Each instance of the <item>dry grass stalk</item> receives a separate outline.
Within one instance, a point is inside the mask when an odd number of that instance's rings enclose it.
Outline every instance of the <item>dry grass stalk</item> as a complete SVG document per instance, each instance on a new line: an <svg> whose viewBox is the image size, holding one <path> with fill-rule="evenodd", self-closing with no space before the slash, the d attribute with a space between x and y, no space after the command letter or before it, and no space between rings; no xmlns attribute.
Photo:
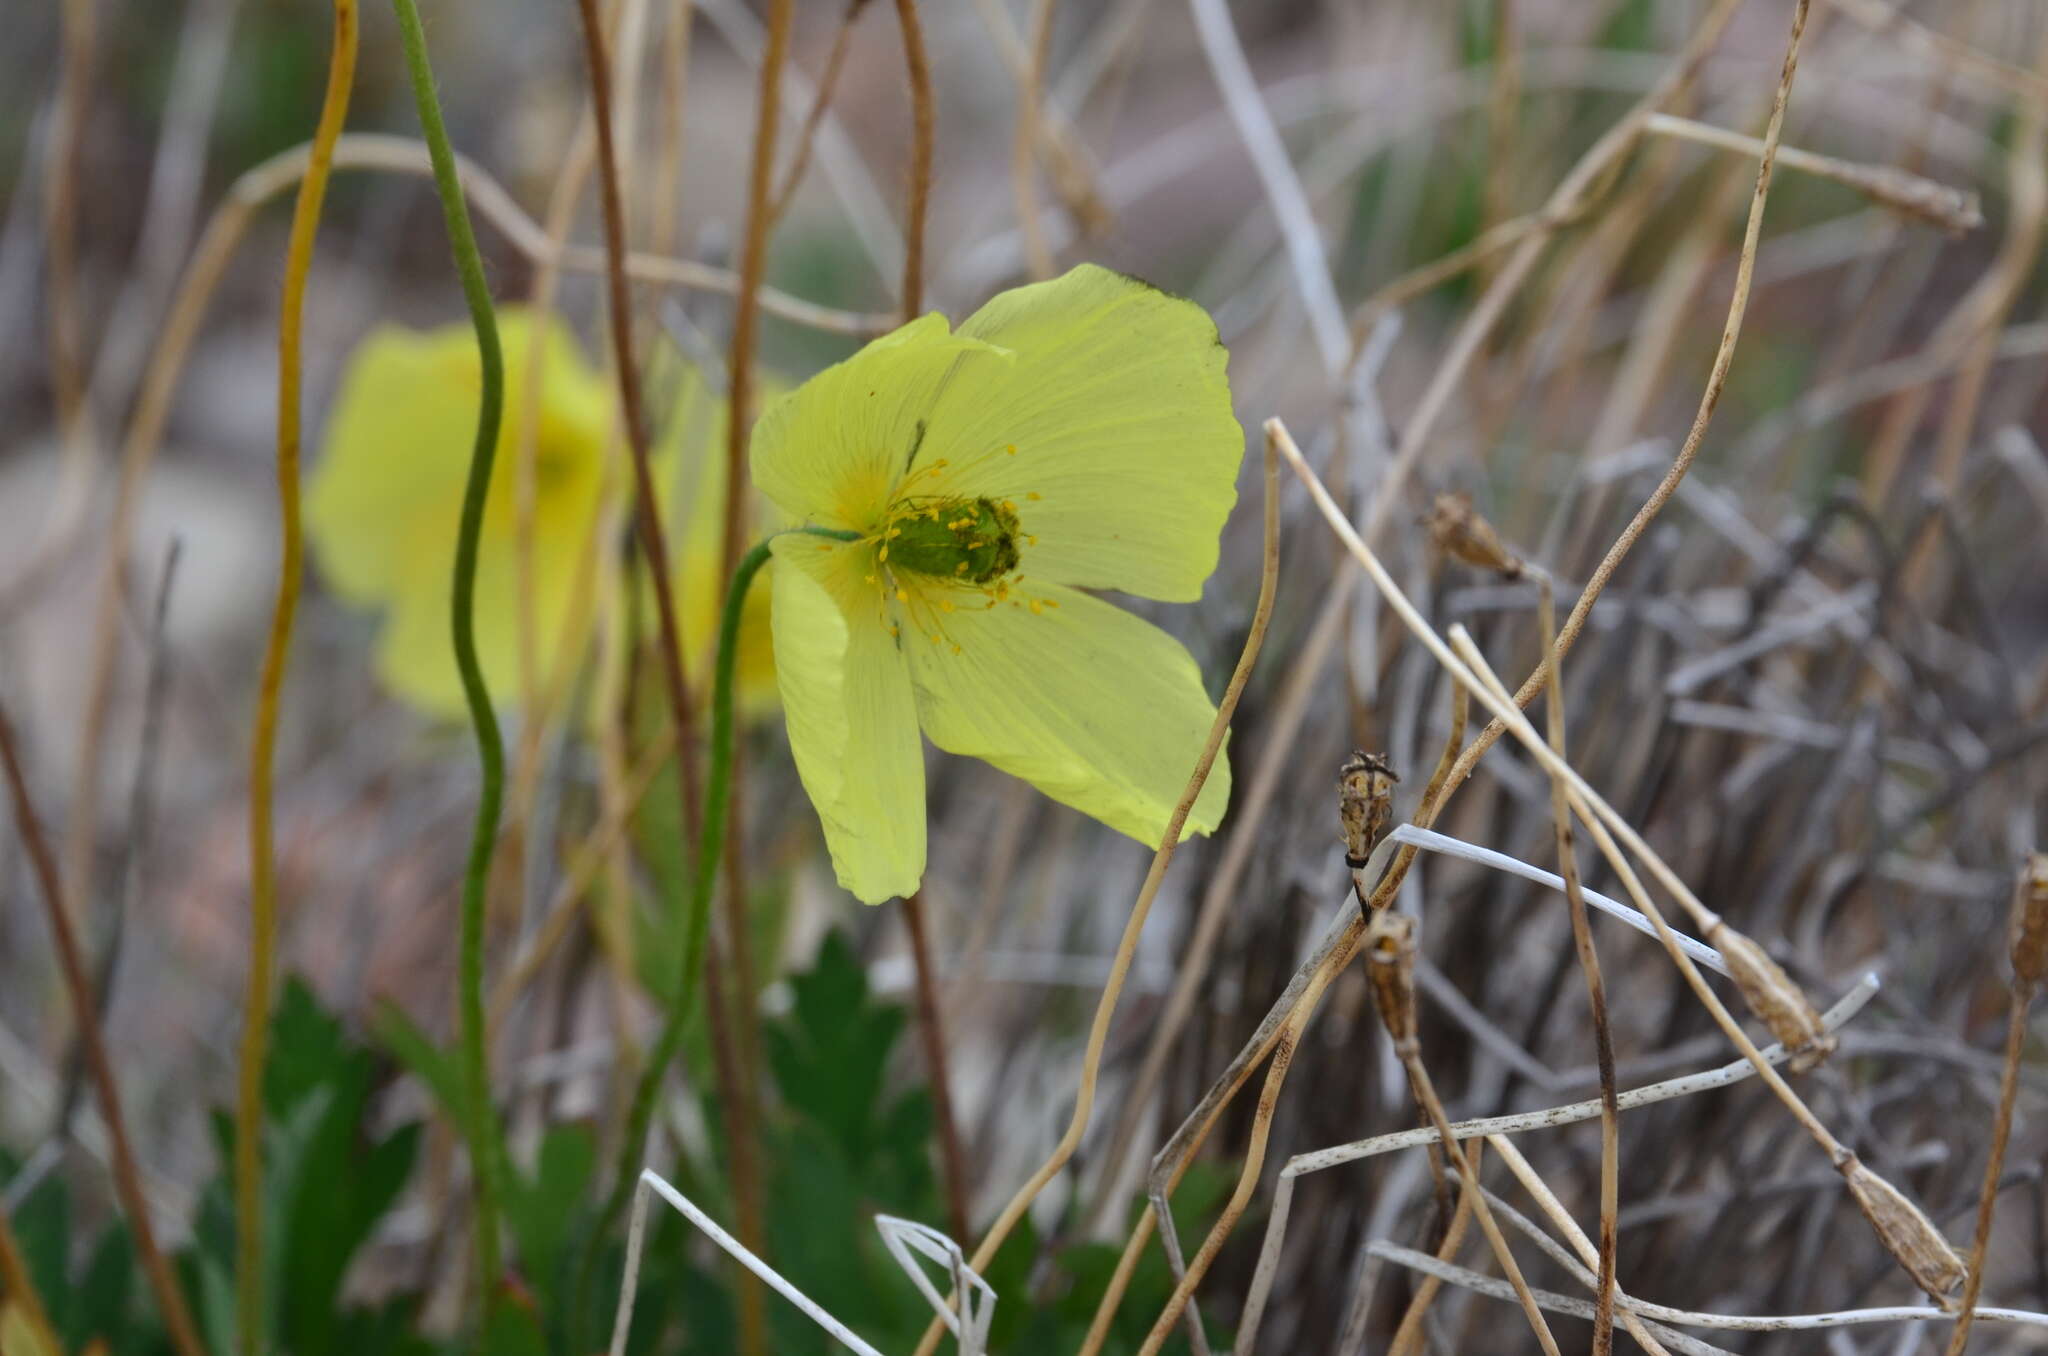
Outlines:
<svg viewBox="0 0 2048 1356"><path fill-rule="evenodd" d="M626 208L621 187L619 142L614 125L612 64L597 0L578 0L595 129L606 260L607 314L621 419L633 458L635 537L652 582L659 627L660 666L670 723L676 733L682 841L696 842L702 812L693 756L695 718L686 675L666 530L663 526L633 327L632 299L626 277ZM729 1146L741 1240L758 1251L766 1231L747 1086L724 1028L718 967L707 967L706 994L713 1017L715 1069L731 1131ZM763 104L751 184L748 246L742 256L740 293L735 317L728 427L735 445L744 430L753 306L750 283L758 283L768 169L762 140L772 149L776 108L774 78L779 72L779 47L772 35L763 77ZM739 1287L740 1347L747 1354L765 1351L765 1296L749 1277ZM735 518L734 503L743 502L744 482L734 470L737 454L729 458L725 530L725 576L730 576L744 520ZM786 32L787 4L777 7Z"/></svg>
<svg viewBox="0 0 2048 1356"><path fill-rule="evenodd" d="M1387 1356L1411 1356L1422 1339L1422 1322L1443 1283L1438 1277L1428 1276L1415 1290L1387 1349ZM1449 1225L1436 1251L1437 1258L1446 1262L1454 1261L1463 1244L1473 1213L1474 1192L1460 1193ZM1476 1178L1483 1168L1484 1141L1475 1141L1466 1153Z"/></svg>
<svg viewBox="0 0 2048 1356"><path fill-rule="evenodd" d="M1295 1186L1303 1176L1384 1154L1440 1144L1443 1137L1435 1125L1390 1132L1297 1155L1284 1166L1275 1191L1265 1239L1239 1335L1240 1351L1255 1350L1256 1329L1285 1236ZM1453 1137L1477 1145L1487 1138L1555 1128L1599 1118L1602 1103L1597 1099L1526 1112L1458 1122L1449 1127ZM1632 1109L1730 1086L1755 1076L1755 1068L1740 1057L1732 1063L1630 1089L1617 1098L1622 1109ZM1878 990L1876 975L1867 973L1826 1014L1831 1029L1852 1019ZM1574 1239L1583 1258L1596 1263L1597 1251L1574 1224L1560 1220L1559 1228ZM1625 1326L1632 1301L1618 1295L1617 1309ZM1774 1063L1786 1057L1782 1047L1774 1046L1764 1055ZM1590 1271L1585 1278L1589 1287L1598 1282ZM1587 1303L1582 1312L1590 1319L1594 1307ZM1530 1189L1541 1198L1539 1180ZM1512 1293L1505 1285L1499 1287L1504 1296ZM1540 1246L1548 1241L1536 1233Z"/></svg>
<svg viewBox="0 0 2048 1356"><path fill-rule="evenodd" d="M2036 263L2048 208L2048 91L2035 89L2020 98L2007 163L2011 199L2007 229L1995 257L1937 325L1924 346L1931 353L1963 355L1955 388L1944 412L1931 474L1947 492L1953 492L1961 455L1974 422L1998 329ZM1897 491L1911 441L1934 397L1931 387L1923 383L1894 398L1868 452L1862 481L1873 504L1885 505ZM1928 548L1923 540L1905 569L1909 593L1928 564ZM2048 34L2036 52L2036 68L2048 72Z"/></svg>
<svg viewBox="0 0 2048 1356"><path fill-rule="evenodd" d="M1731 298L1713 363L1691 426L1668 471L1598 563L1561 628L1556 648L1560 655L1568 651L1579 636L1602 590L1688 474L1723 394L1746 311L1766 205L1790 91L1811 0L1797 0L1785 56L1766 131ZM1453 780L1460 780L1505 730L1501 720L1491 721L1461 759ZM1525 708L1544 684L1544 670L1540 667L1514 692L1514 706ZM1640 105L1636 129L1645 125L1654 108ZM1703 25L1703 31L1727 17L1717 8ZM1361 536L1370 541L1373 536L1371 520Z"/></svg>
<svg viewBox="0 0 2048 1356"><path fill-rule="evenodd" d="M1194 1356L1209 1356L1209 1344L1192 1296L1249 1204L1261 1173L1278 1100L1303 1033L1329 983L1341 969L1341 964L1317 966L1300 998L1278 1031L1254 1113L1249 1141L1236 1186L1194 1257L1178 1273L1176 1286L1141 1346L1138 1356L1156 1356L1177 1322L1185 1317Z"/></svg>
<svg viewBox="0 0 2048 1356"><path fill-rule="evenodd" d="M1353 869L1354 893L1359 879L1379 881L1357 914L1341 916L1290 980L1257 1029L1154 1158L1146 1185L1150 1202L1134 1226L1114 1274L1099 1303L1079 1356L1094 1356L1100 1349L1142 1250L1161 1221L1160 1240L1178 1282L1188 1270L1169 1209L1169 1197L1220 1116L1257 1064L1273 1050L1282 1030L1301 1007L1312 984L1324 983L1351 960L1363 938L1366 918L1385 909L1410 869L1418 849L1381 836L1363 866ZM1450 731L1415 814L1416 824L1432 824L1454 784L1448 781L1468 723L1468 700L1463 689L1453 687ZM1198 1319L1191 1319L1191 1331L1200 1331Z"/></svg>
<svg viewBox="0 0 2048 1356"><path fill-rule="evenodd" d="M1344 516L1278 420L1268 421L1285 455L1341 542L1370 577L1399 618L1461 685L1467 685L1544 768L1567 783L1572 806L1637 906L1656 927L1660 940L1697 998L1778 1099L1823 1150L1861 1198L1890 1197L1874 1219L1879 1238L1916 1280L1959 1282L1963 1266L1928 1219L1893 1189L1873 1186L1872 1177L1769 1064L1709 986L1646 891L1616 839L1645 864L1654 878L1710 930L1718 921L1634 828L1552 751L1519 710L1462 627L1453 627L1448 645L1414 607ZM1948 1292L1931 1291L1939 1301Z"/></svg>
<svg viewBox="0 0 2048 1356"><path fill-rule="evenodd" d="M1548 1185L1511 1141L1501 1135L1488 1135L1482 1142L1491 1146L1586 1266L1594 1269L1596 1284L1607 1283L1611 1289L1604 1250L1596 1246L1561 1203ZM1604 1305L1650 1356L1668 1356L1666 1350L1641 1319L1627 1308L1627 1297L1614 1288ZM1602 1303L1596 1294L1595 1321L1597 1326Z"/></svg>
<svg viewBox="0 0 2048 1356"><path fill-rule="evenodd" d="M1955 1325L1947 1349L1947 1356L1960 1356L1965 1351L1979 1298L2018 1087L2018 1077L2027 1031L2027 1011L2044 978L2048 978L2048 853L2035 852L2021 869L2014 887L2009 928L2009 958L2013 972L1998 1103L1976 1215L1975 1230Z"/></svg>
<svg viewBox="0 0 2048 1356"><path fill-rule="evenodd" d="M1384 528L1454 390L1485 340L1536 265L1548 234L1575 220L1604 192L1641 136L1643 121L1653 112L1686 94L1742 0L1715 0L1657 83L1584 154L1534 216L1503 223L1481 239L1515 250L1461 324L1405 427L1392 464L1363 511L1364 535L1373 539ZM1310 685L1341 633L1351 605L1352 576L1342 573L1327 592L1321 612L1300 651L1263 756L1226 850L1226 862L1203 912L1211 927L1198 927L1197 946L1213 934L1213 924L1230 895L1285 759L1305 715ZM1184 964L1181 981L1149 1049L1124 1119L1111 1139L1110 1162L1119 1162L1160 1074L1171 1041L1183 1024L1204 966ZM1444 784L1454 792L1501 731L1491 727L1450 769ZM1370 301L1353 328L1347 379L1365 353L1378 318ZM1271 1014L1253 1043L1262 1059L1280 1019ZM1228 1085L1227 1099L1241 1083L1242 1073L1220 1079L1209 1095ZM1151 1228L1150 1218L1141 1218L1125 1256ZM1384 880L1376 893L1391 898L1399 873ZM1170 1227L1166 1232L1170 1259L1179 1265ZM1104 1305L1111 1308L1121 1289L1113 1282ZM1401 869L1414 858L1412 850L1403 852ZM1107 1331L1100 1307L1096 1326ZM1532 699L1537 683L1533 677L1526 698ZM1153 1188L1159 1190L1160 1175L1155 1169Z"/></svg>
<svg viewBox="0 0 2048 1356"><path fill-rule="evenodd" d="M772 218L779 221L784 215L808 168L818 131L831 104L848 49L853 25L871 0L847 0L822 73L817 84L810 109L795 140L795 150L780 187L774 194L770 211Z"/></svg>
<svg viewBox="0 0 2048 1356"><path fill-rule="evenodd" d="M1218 754L1270 622L1279 569L1278 444L1270 435L1266 440L1263 472L1264 510L1261 582L1257 606L1240 656L1218 704L1217 715L1168 823L1127 921L1093 1019L1081 1069L1075 1107L1068 1126L1054 1150L1006 1204L972 1256L972 1269L983 1271L1026 1210L1077 1150L1090 1118L1108 1028L1130 968L1142 928L1179 843L1180 832ZM917 1348L918 1356L932 1356L945 1328L936 1317L923 1333ZM949 1304L958 1304L957 1294L949 1298Z"/></svg>
<svg viewBox="0 0 2048 1356"><path fill-rule="evenodd" d="M1874 31L1894 36L1903 45L1941 63L1962 68L2009 92L2026 97L2048 97L2048 77L1990 56L1970 44L1926 26L1904 13L1902 6L1895 7L1882 0L1831 0L1832 7Z"/></svg>
<svg viewBox="0 0 2048 1356"><path fill-rule="evenodd" d="M32 804L10 721L0 709L0 767L12 797L17 830L28 852L58 955L60 970L107 1128L110 1161L116 1194L134 1235L135 1248L178 1356L204 1356L206 1351L174 1271L160 1247L130 1139L120 1091L92 999L86 965L68 913L55 858Z"/></svg>
<svg viewBox="0 0 2048 1356"><path fill-rule="evenodd" d="M1553 772L1550 781L1554 837L1567 899L1576 957L1587 988L1601 1094L1601 1150L1598 1272L1592 1347L1595 1356L1605 1356L1612 1350L1618 1231L1619 1116L1613 1043L1604 984L1577 865L1568 789L1562 777ZM1538 573L1540 640L1545 661L1547 694L1545 701L1549 745L1561 765L1566 760L1565 699L1556 636L1553 584L1547 571Z"/></svg>
<svg viewBox="0 0 2048 1356"><path fill-rule="evenodd" d="M1832 180L1859 191L1883 207L1958 236L1983 225L1980 197L1974 192L1945 185L1894 166L1865 164L1782 145L1777 153L1780 165ZM1652 133L1755 156L1761 154L1765 143L1739 133L1673 115L1657 114L1646 125Z"/></svg>
<svg viewBox="0 0 2048 1356"><path fill-rule="evenodd" d="M1365 941L1367 975L1376 1008L1405 1072L1418 1107L1441 1136L1441 1148L1457 1172L1460 1187L1518 1298L1541 1348L1551 1356L1556 1356L1557 1346L1486 1199L1480 1192L1476 1169L1463 1144L1451 1134L1447 1116L1420 1055L1415 1018L1414 968L1415 960L1414 919L1396 912L1374 914Z"/></svg>
<svg viewBox="0 0 2048 1356"><path fill-rule="evenodd" d="M949 1234L955 1240L970 1238L969 1195L966 1158L955 1121L944 1034L921 890L900 901L911 945L918 1029L935 1113L935 1133L939 1146Z"/></svg>
<svg viewBox="0 0 2048 1356"><path fill-rule="evenodd" d="M1641 839L1562 762L1549 762L1545 766L1557 776L1570 775L1573 808L1585 820L1599 848L1641 910L1658 928L1659 936L1698 997L1739 1050L1756 1066L1764 1081L1830 1159L1887 1250L1922 1288L1943 1304L1962 1278L1963 1264L1929 1218L1900 1191L1862 1163L1813 1113L1761 1054L1705 982L1691 958L1683 952L1604 823L1594 817L1595 809L1629 840L1630 849L1651 865L1663 885L1712 920L1707 930L1711 936L1720 921L1698 904ZM1462 629L1454 628L1450 642L1476 679L1498 703L1496 712L1505 711L1512 699ZM1537 748L1523 721L1511 726L1532 752Z"/></svg>

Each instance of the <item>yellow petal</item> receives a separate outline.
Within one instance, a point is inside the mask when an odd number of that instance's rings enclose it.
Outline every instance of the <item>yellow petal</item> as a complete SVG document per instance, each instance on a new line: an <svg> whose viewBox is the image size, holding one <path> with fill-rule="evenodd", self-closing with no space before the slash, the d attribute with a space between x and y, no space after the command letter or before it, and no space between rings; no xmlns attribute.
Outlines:
<svg viewBox="0 0 2048 1356"><path fill-rule="evenodd" d="M423 533L399 558L414 585L392 597L376 645L377 676L389 689L426 714L453 720L466 717L467 708L454 655L452 633L452 579L456 518L451 514L439 531ZM573 665L587 652L592 629L590 609L583 609L574 632L565 633L584 549L583 534L596 528L595 515L542 514L536 523L534 609L540 639L537 654L543 668L564 654ZM519 694L518 603L516 561L509 541L487 536L478 561L473 619L479 662L494 705L503 708L516 703Z"/></svg>
<svg viewBox="0 0 2048 1356"><path fill-rule="evenodd" d="M1028 574L1065 583L1175 601L1196 601L1216 563L1219 533L1232 505L1246 441L1232 410L1223 348L1208 314L1191 302L1095 265L1081 265L1059 279L1002 292L963 324L958 332L1013 352L1013 364L965 367L939 398L920 460L949 459L942 492L1014 502L1024 531L1038 540L1026 556Z"/></svg>
<svg viewBox="0 0 2048 1356"><path fill-rule="evenodd" d="M307 493L307 528L322 575L344 599L389 607L377 654L378 674L397 694L430 714L456 719L466 711L453 654L450 610L455 542L479 407L479 364L470 327L458 324L422 334L394 328L373 333L352 357L330 425L326 450ZM517 697L519 617L514 525L516 420L529 363L542 362L535 471L534 580L538 655L579 654L588 634L563 635L582 553L596 522L603 481L608 392L561 325L538 334L527 312L510 307L498 317L508 363L507 419L488 496L479 553L475 621L480 659L494 700L502 705Z"/></svg>
<svg viewBox="0 0 2048 1356"><path fill-rule="evenodd" d="M752 433L751 460L754 484L794 520L862 532L875 527L917 450L939 393L967 370L1008 367L1003 355L984 343L951 334L945 317L930 313L871 343L845 361L823 371L764 410Z"/></svg>
<svg viewBox="0 0 2048 1356"><path fill-rule="evenodd" d="M819 538L794 534L775 539L773 621L776 672L793 755L803 784L820 817L839 883L863 902L878 903L915 891L925 865L925 811L923 757L908 669L898 645L882 620L878 593L862 579L873 552L846 544L821 551Z"/></svg>
<svg viewBox="0 0 2048 1356"><path fill-rule="evenodd" d="M344 373L329 421L324 450L307 488L304 507L308 535L321 573L330 588L353 603L379 601L406 583L399 556L418 532L433 530L438 513L460 499L478 412L479 370L473 334L445 329L426 334L388 327L374 332L356 349Z"/></svg>
<svg viewBox="0 0 2048 1356"><path fill-rule="evenodd" d="M675 362L673 395L657 452L657 474L665 488L673 486L680 505L667 508L676 606L688 672L708 679L715 657L717 630L724 603L722 551L726 485L726 402L695 367L679 359ZM743 608L735 701L742 715L757 716L774 710L776 695L770 628L773 563L750 589ZM781 516L759 493L750 493L744 545L783 525ZM646 607L643 635L659 633L650 590L641 591ZM759 383L770 401L788 388L772 374L762 373Z"/></svg>
<svg viewBox="0 0 2048 1356"><path fill-rule="evenodd" d="M940 643L905 636L921 724L934 743L950 752L978 757L1146 844L1157 847L1216 716L1194 660L1180 643L1147 621L1084 593L1028 579L993 609L961 609L941 615ZM1228 804L1228 763L1219 756L1185 824L1184 834L1214 830Z"/></svg>

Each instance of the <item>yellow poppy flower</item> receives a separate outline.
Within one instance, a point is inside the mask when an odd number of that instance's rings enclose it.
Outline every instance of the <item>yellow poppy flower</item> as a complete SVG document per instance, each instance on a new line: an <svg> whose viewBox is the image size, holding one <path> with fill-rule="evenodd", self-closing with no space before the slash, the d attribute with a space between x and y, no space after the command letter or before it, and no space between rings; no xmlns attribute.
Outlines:
<svg viewBox="0 0 2048 1356"><path fill-rule="evenodd" d="M1059 279L1001 293L956 330L932 313L871 344L766 409L752 436L755 484L796 522L859 535L844 543L796 532L774 538L773 629L777 677L798 772L819 813L840 884L871 904L915 890L926 862L922 730L942 750L980 758L1137 839L1157 845L1216 714L1191 655L1164 631L1082 589L1111 589L1167 601L1195 601L1214 567L1244 450L1214 324L1197 305L1096 266L1081 266ZM1219 761L1187 820L1187 832L1212 831L1228 803L1228 769Z"/></svg>
<svg viewBox="0 0 2048 1356"><path fill-rule="evenodd" d="M386 610L373 662L389 690L431 716L459 720L467 713L450 637L449 598L459 515L480 397L480 367L472 329L465 323L423 332L388 326L371 333L350 357L329 422L324 455L308 486L305 510L309 538L326 583L347 603ZM518 694L518 622L513 423L532 361L542 363L536 460L533 574L537 652L543 660L584 651L592 639L588 607L575 634L566 634L579 572L608 493L606 454L613 418L613 388L558 321L540 329L525 308L506 307L497 316L507 367L508 415L484 516L476 584L475 627L480 661L494 701L509 705ZM693 673L706 673L718 600L716 531L723 492L723 403L705 394L700 376L686 366L677 385L677 415L665 427L654 470L666 512L685 465L695 476L685 533L670 535L687 659ZM772 690L766 616L757 616L743 640L745 696ZM616 568L616 553L599 544L601 567Z"/></svg>

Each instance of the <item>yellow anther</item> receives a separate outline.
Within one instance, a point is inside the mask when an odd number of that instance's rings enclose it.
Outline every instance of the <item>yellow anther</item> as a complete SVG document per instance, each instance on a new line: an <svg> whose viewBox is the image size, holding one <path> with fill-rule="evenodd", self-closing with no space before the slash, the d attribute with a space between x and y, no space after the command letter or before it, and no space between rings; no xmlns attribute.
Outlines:
<svg viewBox="0 0 2048 1356"><path fill-rule="evenodd" d="M1028 604L1029 608L1033 615L1043 615L1043 605L1041 600L1034 598L1029 600Z"/></svg>
<svg viewBox="0 0 2048 1356"><path fill-rule="evenodd" d="M1042 495L1036 492L1027 492L1027 501L1037 502L1042 500Z"/></svg>
<svg viewBox="0 0 2048 1356"><path fill-rule="evenodd" d="M950 613L956 611L955 604L949 600L941 599L939 605L942 611Z"/></svg>
<svg viewBox="0 0 2048 1356"><path fill-rule="evenodd" d="M890 527L887 531L886 535L890 540L901 536L902 530L897 527Z"/></svg>
<svg viewBox="0 0 2048 1356"><path fill-rule="evenodd" d="M954 571L956 575L963 575L967 573L969 567L967 561L961 561L956 566Z"/></svg>
<svg viewBox="0 0 2048 1356"><path fill-rule="evenodd" d="M817 545L816 549L822 552L828 552L835 548L829 543Z"/></svg>
<svg viewBox="0 0 2048 1356"><path fill-rule="evenodd" d="M1017 455L1018 448L1013 444L1008 444L1005 449L1007 454L1012 456Z"/></svg>
<svg viewBox="0 0 2048 1356"><path fill-rule="evenodd" d="M908 602L908 597L907 592L900 587L895 590L895 596L898 602Z"/></svg>
<svg viewBox="0 0 2048 1356"><path fill-rule="evenodd" d="M1027 545L1036 547L1037 542L1036 535L1026 534L1025 539Z"/></svg>
<svg viewBox="0 0 2048 1356"><path fill-rule="evenodd" d="M952 653L957 656L963 653L962 647L958 643L951 645Z"/></svg>
<svg viewBox="0 0 2048 1356"><path fill-rule="evenodd" d="M1002 501L1002 507L1013 514L1017 511L1014 501L1007 499Z"/></svg>

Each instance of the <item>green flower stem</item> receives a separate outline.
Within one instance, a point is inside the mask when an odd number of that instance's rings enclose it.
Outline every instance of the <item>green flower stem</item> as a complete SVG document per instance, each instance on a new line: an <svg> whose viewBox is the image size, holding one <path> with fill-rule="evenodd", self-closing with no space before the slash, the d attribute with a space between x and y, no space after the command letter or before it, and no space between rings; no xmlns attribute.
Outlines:
<svg viewBox="0 0 2048 1356"><path fill-rule="evenodd" d="M778 532L758 543L742 558L734 572L722 611L711 701L711 742L705 804L687 909L685 943L675 996L636 1088L617 1162L613 1186L578 1272L575 1309L582 1314L599 1247L623 1213L638 1180L653 1113L667 1069L679 1051L692 1015L709 932L710 906L717 878L731 791L734 738L733 704L739 633L746 594L755 577L771 558L772 543ZM859 533L804 526L791 532L841 541L859 541Z"/></svg>
<svg viewBox="0 0 2048 1356"><path fill-rule="evenodd" d="M477 654L473 610L480 531L499 436L503 397L503 362L494 311L435 88L416 0L393 0L415 97L454 258L477 337L481 369L480 410L460 518L452 591L452 629L454 650L482 764L481 788L461 896L459 977L460 1053L476 1199L475 1234L486 1332L496 1304L501 1267L499 1225L502 1143L490 1091L482 988L485 895L503 796L504 760L502 739Z"/></svg>

